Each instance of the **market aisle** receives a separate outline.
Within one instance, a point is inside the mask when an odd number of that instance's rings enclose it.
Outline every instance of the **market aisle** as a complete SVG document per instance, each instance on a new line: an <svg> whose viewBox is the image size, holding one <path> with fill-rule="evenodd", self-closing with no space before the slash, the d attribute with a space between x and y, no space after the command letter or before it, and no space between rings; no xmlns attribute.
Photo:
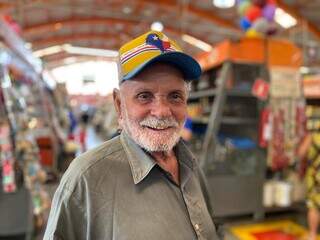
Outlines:
<svg viewBox="0 0 320 240"><path fill-rule="evenodd" d="M87 149L89 150L99 145L105 141L98 135L97 134L94 129L90 124L87 129L87 136L86 141Z"/></svg>

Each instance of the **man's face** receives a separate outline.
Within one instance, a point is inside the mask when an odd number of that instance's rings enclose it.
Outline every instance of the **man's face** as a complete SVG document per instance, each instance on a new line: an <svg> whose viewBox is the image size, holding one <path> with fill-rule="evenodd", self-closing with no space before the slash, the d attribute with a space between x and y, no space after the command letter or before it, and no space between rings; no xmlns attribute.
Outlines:
<svg viewBox="0 0 320 240"><path fill-rule="evenodd" d="M186 117L187 97L187 87L182 75L177 69L165 64L154 64L144 70L133 79L125 81L120 88L120 93L114 93L116 108L119 115L119 122L124 131L132 137L135 142L148 151L153 152L164 151L168 151L172 149L178 141L180 137L180 132L183 126Z"/></svg>

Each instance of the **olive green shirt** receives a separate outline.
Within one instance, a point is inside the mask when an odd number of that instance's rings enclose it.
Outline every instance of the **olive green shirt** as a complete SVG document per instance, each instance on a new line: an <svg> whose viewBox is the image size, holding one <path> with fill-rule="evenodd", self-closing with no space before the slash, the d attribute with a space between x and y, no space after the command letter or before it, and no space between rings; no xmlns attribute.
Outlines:
<svg viewBox="0 0 320 240"><path fill-rule="evenodd" d="M218 239L215 228L206 203L203 190L203 184L200 171L196 161L182 141L177 144L175 151L179 163L180 177L180 186L176 185L156 163L149 154L144 151L129 137L123 131L121 135L82 155L74 160L63 177L54 197L44 240L60 239L67 240L80 240L84 239L99 240L159 240Z"/></svg>

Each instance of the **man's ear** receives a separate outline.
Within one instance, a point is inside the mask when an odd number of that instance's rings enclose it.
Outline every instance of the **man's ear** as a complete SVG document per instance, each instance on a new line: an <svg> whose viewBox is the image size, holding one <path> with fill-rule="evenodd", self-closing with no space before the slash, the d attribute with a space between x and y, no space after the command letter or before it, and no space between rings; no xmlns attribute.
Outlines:
<svg viewBox="0 0 320 240"><path fill-rule="evenodd" d="M119 89L116 89L116 87L113 91L113 96L114 106L117 113L119 120L121 117L121 102L120 93Z"/></svg>

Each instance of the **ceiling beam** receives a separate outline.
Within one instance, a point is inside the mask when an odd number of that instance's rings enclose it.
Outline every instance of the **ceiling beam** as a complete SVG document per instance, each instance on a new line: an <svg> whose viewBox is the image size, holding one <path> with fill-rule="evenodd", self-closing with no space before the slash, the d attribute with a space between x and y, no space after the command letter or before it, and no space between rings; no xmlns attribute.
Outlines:
<svg viewBox="0 0 320 240"><path fill-rule="evenodd" d="M102 40L102 48L112 50L117 50L119 49L121 45L122 45L129 40L127 39L121 39L119 42L119 38L112 34L102 33L103 34L95 33L82 33L80 34L74 34L62 36L49 37L49 38L33 41L32 40L32 45L33 51L35 51L46 48L47 47L58 45L67 44L67 43L77 45L76 41L83 40L87 40L86 46L87 45L97 44L89 41ZM200 50L194 46L192 45L188 45L188 49L189 53L194 52L199 52ZM110 40L114 42L111 44L107 41Z"/></svg>
<svg viewBox="0 0 320 240"><path fill-rule="evenodd" d="M101 18L95 17L93 18L74 18L57 21L48 22L41 24L31 26L27 26L21 30L23 30L23 36L28 40L32 41L34 35L39 36L43 36L43 33L48 32L57 32L65 27L74 27L80 25L110 25L110 27L115 28L115 24L123 24L125 28L131 28L136 27L139 25L141 26L144 32L150 30L150 25L149 23L132 20L121 19L109 18ZM181 32L175 28L169 27L165 27L164 32L171 33L180 36ZM207 42L203 37L199 36L195 36L191 33L187 32L186 33L199 39L203 41ZM123 33L128 34L131 32L127 30L123 30ZM120 32L116 34L121 34L121 32Z"/></svg>
<svg viewBox="0 0 320 240"><path fill-rule="evenodd" d="M315 35L319 40L320 38L320 30L312 23L300 14L298 10L294 7L290 6L287 4L282 0L278 0L277 2L278 6L291 15L296 18L298 22L302 24L306 24L307 27L309 31Z"/></svg>
<svg viewBox="0 0 320 240"><path fill-rule="evenodd" d="M142 22L130 20L111 18L104 18L94 17L92 18L73 18L61 20L57 20L49 22L42 23L37 25L27 26L23 28L23 34L26 36L41 33L48 31L58 32L61 29L65 27L73 27L79 25L112 25L114 29L114 24L120 23L121 24L132 26L133 25L137 26L139 24L143 26L144 27L149 27L151 26L147 24Z"/></svg>
<svg viewBox="0 0 320 240"><path fill-rule="evenodd" d="M111 39L113 40L117 40L119 39L115 36L111 34L103 33L105 34L101 34L93 33L95 34L90 33L87 33L83 34L75 34L63 36L57 36L40 40L33 41L32 44L35 49L41 48L45 46L62 45L60 44L71 43L80 40L89 40L87 41L96 40L103 40L107 42L107 41ZM118 41L118 45L122 45L120 41Z"/></svg>
<svg viewBox="0 0 320 240"><path fill-rule="evenodd" d="M225 27L236 32L240 32L240 28L234 24L226 20L219 17L212 11L204 10L194 6L193 4L187 4L186 7L186 11L200 18L202 18L210 22L211 22L220 27ZM158 0L154 3L158 6L162 6L164 7L171 8L171 10L173 6L179 6L179 0L173 0L175 1L169 0ZM151 4L149 0L138 0L138 1Z"/></svg>
<svg viewBox="0 0 320 240"><path fill-rule="evenodd" d="M64 51L53 54L41 57L41 58L44 62L46 66L54 61L55 65L65 65L65 63L63 61L64 59L72 57L79 58L96 59L105 60L109 60L112 58L97 56L85 55L69 53ZM95 48L102 49L106 49L106 45L103 43L97 44L99 43L89 43L81 47Z"/></svg>
<svg viewBox="0 0 320 240"><path fill-rule="evenodd" d="M242 31L240 29L237 25L214 14L214 13L215 12L206 10L197 7L192 4L186 4L184 10L193 15L206 20L213 23L218 26L224 27L234 31L238 33ZM172 11L172 10L174 6L181 7L182 5L181 1L179 0L157 0L156 2L148 0L136 0L135 2L138 8L146 4L151 4L168 9ZM38 0L33 0L36 2L41 2L43 1L45 4L45 1ZM51 0L51 4L55 2ZM182 11L182 9L178 9L178 11ZM104 5L107 6L107 4ZM125 6L125 4L122 5ZM101 5L98 6L101 7Z"/></svg>

